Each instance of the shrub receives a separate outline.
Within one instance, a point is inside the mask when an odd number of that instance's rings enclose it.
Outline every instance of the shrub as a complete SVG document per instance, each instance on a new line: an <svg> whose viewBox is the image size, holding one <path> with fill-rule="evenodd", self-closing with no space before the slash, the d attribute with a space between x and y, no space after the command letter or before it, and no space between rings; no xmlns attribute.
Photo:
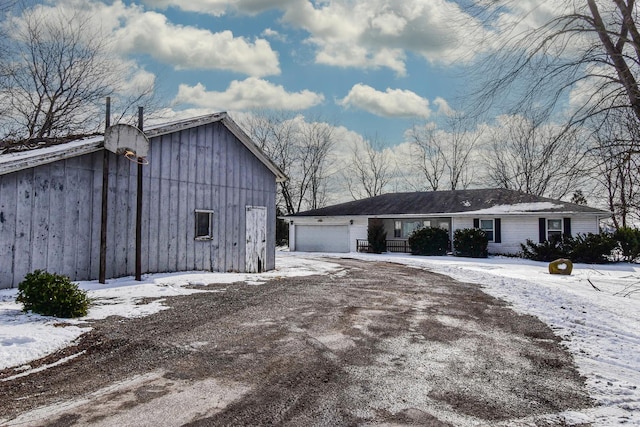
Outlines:
<svg viewBox="0 0 640 427"><path fill-rule="evenodd" d="M526 244L521 244L522 253L522 257L532 260L550 262L560 258L570 258L571 247L570 242L570 238L565 237L561 239L554 239L542 242L538 244L529 239L526 240Z"/></svg>
<svg viewBox="0 0 640 427"><path fill-rule="evenodd" d="M574 237L569 237L565 236L561 239L555 239L537 244L528 239L525 245L521 245L522 249L522 256L531 260L550 262L560 258L568 258L574 262L589 263L604 263L609 262L612 252L618 245L611 235L603 233L599 234L588 233L588 234L579 234Z"/></svg>
<svg viewBox="0 0 640 427"><path fill-rule="evenodd" d="M454 251L456 256L479 258L486 258L488 255L488 239L485 232L483 230L475 228L470 228L466 229L459 229L454 232Z"/></svg>
<svg viewBox="0 0 640 427"><path fill-rule="evenodd" d="M448 246L449 235L448 231L441 228L433 227L425 227L415 231L409 236L408 241L412 254L417 255L424 255L428 256L437 255L446 255Z"/></svg>
<svg viewBox="0 0 640 427"><path fill-rule="evenodd" d="M374 253L381 253L386 252L386 232L384 229L384 224L382 220L378 219L373 219L369 221L367 233L369 246L369 252Z"/></svg>
<svg viewBox="0 0 640 427"><path fill-rule="evenodd" d="M632 262L640 258L640 230L638 229L627 227L622 227L614 232L613 237L618 243L624 261Z"/></svg>
<svg viewBox="0 0 640 427"><path fill-rule="evenodd" d="M578 234L572 240L571 251L569 255L570 259L575 262L588 263L606 263L610 261L612 251L618 246L618 242L609 234L605 233L597 234L590 233L586 234Z"/></svg>
<svg viewBox="0 0 640 427"><path fill-rule="evenodd" d="M37 270L26 275L24 279L19 285L18 295L16 300L24 305L23 310L37 313L48 316L53 316L67 318L86 316L90 304L90 300L87 296L85 291L79 289L76 284L72 283L68 277L39 270Z"/></svg>

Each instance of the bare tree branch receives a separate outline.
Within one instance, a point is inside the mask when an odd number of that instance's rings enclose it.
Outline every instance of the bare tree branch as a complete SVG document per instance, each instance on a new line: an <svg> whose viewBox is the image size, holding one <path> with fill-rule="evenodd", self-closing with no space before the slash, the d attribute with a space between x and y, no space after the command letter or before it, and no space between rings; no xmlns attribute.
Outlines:
<svg viewBox="0 0 640 427"><path fill-rule="evenodd" d="M121 109L116 122L122 119L130 107L142 104L149 109L155 88L153 78L134 86L128 81L131 77L130 67L111 50L110 41L83 11L68 12L61 9L54 9L45 13L42 8L36 6L21 11L21 15L10 21L11 26L5 58L0 63L0 75L4 76L1 101L5 112L1 119L3 124L12 128L14 133L24 138L38 138L97 131L102 123L104 99L110 95Z"/></svg>
<svg viewBox="0 0 640 427"><path fill-rule="evenodd" d="M363 141L363 147L353 146L350 159L347 169L343 175L347 189L354 200L363 198L376 196L384 193L385 189L391 178L392 166L388 151L386 151L377 136Z"/></svg>

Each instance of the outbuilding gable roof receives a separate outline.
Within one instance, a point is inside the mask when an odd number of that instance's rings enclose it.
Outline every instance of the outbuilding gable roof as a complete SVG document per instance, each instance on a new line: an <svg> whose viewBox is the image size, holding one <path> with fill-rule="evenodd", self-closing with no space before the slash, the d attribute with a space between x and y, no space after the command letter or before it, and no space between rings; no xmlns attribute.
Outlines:
<svg viewBox="0 0 640 427"><path fill-rule="evenodd" d="M102 150L104 146L104 135L99 135L78 139L70 142L22 151L9 153L0 155L0 175L6 174L24 169ZM146 126L144 132L149 139L155 137L180 131L216 122L220 122L275 175L278 182L286 181L287 177L281 170L226 113L222 112L173 122Z"/></svg>
<svg viewBox="0 0 640 427"><path fill-rule="evenodd" d="M409 215L456 214L503 215L508 214L553 213L576 213L600 215L610 215L608 211L553 199L536 196L518 191L503 189L474 189L466 190L419 192L390 193L290 215L291 217L312 216L376 216Z"/></svg>

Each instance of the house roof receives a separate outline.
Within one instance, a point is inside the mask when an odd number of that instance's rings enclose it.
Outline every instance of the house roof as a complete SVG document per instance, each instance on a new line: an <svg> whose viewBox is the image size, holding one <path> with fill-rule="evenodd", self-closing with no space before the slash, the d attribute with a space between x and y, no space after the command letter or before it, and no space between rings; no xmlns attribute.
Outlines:
<svg viewBox="0 0 640 427"><path fill-rule="evenodd" d="M70 142L3 154L0 155L0 175L6 174L24 169L102 150L104 146L104 135L99 135L78 139ZM275 175L278 182L286 181L287 177L281 170L226 113L222 112L193 118L145 127L144 133L150 139L154 137L181 131L187 129L216 122L220 122Z"/></svg>
<svg viewBox="0 0 640 427"><path fill-rule="evenodd" d="M575 213L601 215L609 215L610 212L582 205L536 196L513 190L501 189L474 189L467 190L391 193L293 214L288 217L321 216L377 216L410 215L457 214L498 215L511 214L554 213Z"/></svg>

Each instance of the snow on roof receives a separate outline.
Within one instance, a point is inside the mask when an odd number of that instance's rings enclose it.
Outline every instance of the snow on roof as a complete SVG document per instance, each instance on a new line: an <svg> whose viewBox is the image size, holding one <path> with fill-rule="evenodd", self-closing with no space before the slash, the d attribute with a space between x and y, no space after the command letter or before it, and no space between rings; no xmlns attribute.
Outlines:
<svg viewBox="0 0 640 427"><path fill-rule="evenodd" d="M86 154L101 150L103 143L103 135L89 137L76 140L67 143L55 145L24 151L0 155L0 175L1 175L35 166L54 162L61 159Z"/></svg>
<svg viewBox="0 0 640 427"><path fill-rule="evenodd" d="M9 173L77 156L91 153L103 149L104 135L93 136L93 137L80 139L67 143L13 153L0 154L0 175ZM160 124L156 124L145 128L145 134L150 138L216 122L222 122L226 128L238 138L242 144L273 172L278 182L287 181L287 177L280 169L227 114L223 112Z"/></svg>
<svg viewBox="0 0 640 427"><path fill-rule="evenodd" d="M508 213L512 214L521 213L526 213L552 210L556 211L564 208L566 205L550 202L534 202L530 203L520 203L508 205L496 205L492 207L464 213L471 214L501 214Z"/></svg>

